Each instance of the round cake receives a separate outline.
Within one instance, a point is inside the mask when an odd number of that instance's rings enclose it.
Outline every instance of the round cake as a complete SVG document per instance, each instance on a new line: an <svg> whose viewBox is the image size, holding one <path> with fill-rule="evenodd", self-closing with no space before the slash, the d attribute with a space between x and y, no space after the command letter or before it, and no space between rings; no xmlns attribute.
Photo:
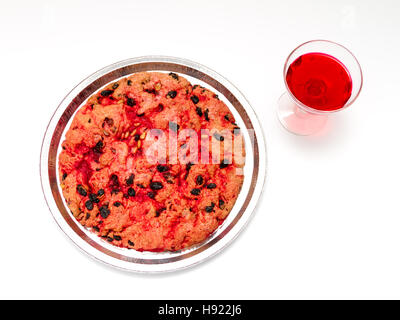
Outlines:
<svg viewBox="0 0 400 320"><path fill-rule="evenodd" d="M114 245L140 251L177 251L202 242L224 221L235 203L243 183L243 169L245 157L243 137L229 108L211 91L198 85L192 85L183 77L174 73L144 72L134 74L110 84L89 98L77 112L66 135L59 158L59 173L63 195L70 210L79 223Z"/></svg>

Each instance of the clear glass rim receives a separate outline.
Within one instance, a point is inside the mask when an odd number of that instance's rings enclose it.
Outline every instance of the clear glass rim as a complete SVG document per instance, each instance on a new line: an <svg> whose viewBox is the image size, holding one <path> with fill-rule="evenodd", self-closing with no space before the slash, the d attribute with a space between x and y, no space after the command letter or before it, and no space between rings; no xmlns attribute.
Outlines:
<svg viewBox="0 0 400 320"><path fill-rule="evenodd" d="M345 109L352 105L359 95L363 86L363 74L360 63L352 52L344 46L340 44L333 41L320 39L314 39L316 40L311 40L303 43L298 46L294 49L292 51L288 56L285 62L283 70L283 76L286 89L290 97L296 105L302 109L307 112L318 114L322 114L326 115L340 111ZM347 51L354 60L355 61L360 73L360 86L357 93L351 100L349 99L343 107L335 110L326 110L328 111L314 109L304 104L295 97L289 88L286 79L286 75L289 62L290 58L302 47L311 43L315 43L316 42L328 43L339 47Z"/></svg>
<svg viewBox="0 0 400 320"><path fill-rule="evenodd" d="M264 188L267 162L266 147L263 131L259 121L253 109L241 92L227 80L214 71L200 64L185 59L165 56L144 56L118 62L108 66L94 73L76 86L61 102L55 111L48 125L43 139L40 157L40 175L43 193L48 207L56 222L64 233L85 253L99 261L126 271L152 273L174 271L193 266L208 259L216 254L233 241L247 224L256 208ZM72 116L69 112L74 101L81 96L84 91L93 86L98 86L101 81L111 82L110 76L115 73L119 76L137 66L145 68L149 67L149 71L159 69L152 69L152 64L159 65L173 66L189 70L196 77L204 76L224 88L231 98L241 105L246 116L254 128L257 154L255 155L258 165L253 170L251 181L251 193L245 195L245 203L236 211L240 213L235 219L234 223L199 247L192 251L184 253L184 259L177 256L154 259L140 259L127 257L113 250L115 246L98 248L92 245L93 240L84 238L81 231L77 231L71 227L62 212L66 210L59 200L60 196L58 186L54 179L54 164L57 160L51 155L58 144L54 138L60 132L59 123ZM143 260L142 264L137 262ZM164 69L166 71L176 71Z"/></svg>

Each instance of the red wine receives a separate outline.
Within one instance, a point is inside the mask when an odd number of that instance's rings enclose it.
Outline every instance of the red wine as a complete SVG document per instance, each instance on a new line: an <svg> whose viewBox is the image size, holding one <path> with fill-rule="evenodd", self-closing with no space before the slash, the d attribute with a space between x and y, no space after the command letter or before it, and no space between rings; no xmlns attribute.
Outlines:
<svg viewBox="0 0 400 320"><path fill-rule="evenodd" d="M352 80L349 73L344 65L337 59L329 55L321 53L308 53L299 57L290 65L286 75L286 80L291 93L301 102L305 105L314 109L328 111L339 109L343 107L351 96L352 88Z"/></svg>

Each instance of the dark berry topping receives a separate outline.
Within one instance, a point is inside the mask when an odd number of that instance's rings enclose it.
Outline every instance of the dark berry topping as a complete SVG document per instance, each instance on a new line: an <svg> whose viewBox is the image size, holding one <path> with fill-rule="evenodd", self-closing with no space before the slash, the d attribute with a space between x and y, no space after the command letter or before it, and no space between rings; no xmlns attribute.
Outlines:
<svg viewBox="0 0 400 320"><path fill-rule="evenodd" d="M118 88L119 86L119 84L118 83L114 83L112 86L113 91L114 90Z"/></svg>
<svg viewBox="0 0 400 320"><path fill-rule="evenodd" d="M209 111L207 108L204 113L205 119L207 121L211 120L209 118L209 114L208 116Z"/></svg>
<svg viewBox="0 0 400 320"><path fill-rule="evenodd" d="M63 173L62 178L63 182L66 178L67 176L67 173Z"/></svg>
<svg viewBox="0 0 400 320"><path fill-rule="evenodd" d="M97 194L91 193L90 195L89 193L89 198L91 202L96 203L98 203L100 201L97 197Z"/></svg>
<svg viewBox="0 0 400 320"><path fill-rule="evenodd" d="M209 213L213 211L215 206L215 203L213 202L212 201L210 206L206 206L205 209L205 211Z"/></svg>
<svg viewBox="0 0 400 320"><path fill-rule="evenodd" d="M112 204L116 207L118 207L122 205L122 203L121 202L117 201Z"/></svg>
<svg viewBox="0 0 400 320"><path fill-rule="evenodd" d="M88 208L86 209L90 211L93 210L93 203L89 200L88 199L85 203L85 207Z"/></svg>
<svg viewBox="0 0 400 320"><path fill-rule="evenodd" d="M215 189L217 187L215 183L211 183L207 185L207 189Z"/></svg>
<svg viewBox="0 0 400 320"><path fill-rule="evenodd" d="M161 164L157 165L157 171L161 173L164 172L165 172L169 170L169 167L165 165L159 165Z"/></svg>
<svg viewBox="0 0 400 320"><path fill-rule="evenodd" d="M224 208L225 202L224 201L220 199L219 202L219 208L222 209Z"/></svg>
<svg viewBox="0 0 400 320"><path fill-rule="evenodd" d="M159 217L162 212L166 210L166 208L162 208L157 210L156 211L156 215L154 216Z"/></svg>
<svg viewBox="0 0 400 320"><path fill-rule="evenodd" d="M149 198L154 199L156 195L157 194L153 191L148 192L147 194Z"/></svg>
<svg viewBox="0 0 400 320"><path fill-rule="evenodd" d="M226 121L230 121L229 114L226 114L224 117L224 118Z"/></svg>
<svg viewBox="0 0 400 320"><path fill-rule="evenodd" d="M105 193L104 189L100 189L97 193L97 195L98 197L102 197Z"/></svg>
<svg viewBox="0 0 400 320"><path fill-rule="evenodd" d="M164 108L163 104L159 104L157 108L158 112L164 111L163 110Z"/></svg>
<svg viewBox="0 0 400 320"><path fill-rule="evenodd" d="M196 107L196 113L201 117L203 114L202 109L200 107Z"/></svg>
<svg viewBox="0 0 400 320"><path fill-rule="evenodd" d="M190 98L193 103L196 104L199 102L199 98L195 95L194 95Z"/></svg>
<svg viewBox="0 0 400 320"><path fill-rule="evenodd" d="M179 79L178 75L174 73L170 72L169 75L170 76L174 79L177 80Z"/></svg>
<svg viewBox="0 0 400 320"><path fill-rule="evenodd" d="M77 191L80 195L85 197L86 195L87 197L87 192L84 187L80 184L78 184L77 187Z"/></svg>
<svg viewBox="0 0 400 320"><path fill-rule="evenodd" d="M90 213L87 213L86 215L86 219L87 221L90 217L91 216Z"/></svg>
<svg viewBox="0 0 400 320"><path fill-rule="evenodd" d="M204 179L203 176L199 175L196 177L196 184L198 185L202 185L204 183Z"/></svg>
<svg viewBox="0 0 400 320"><path fill-rule="evenodd" d="M112 194L117 194L121 191L120 190L119 188L116 188L112 190L111 193Z"/></svg>
<svg viewBox="0 0 400 320"><path fill-rule="evenodd" d="M127 102L126 102L128 106L132 107L136 105L136 101L132 98L127 98Z"/></svg>
<svg viewBox="0 0 400 320"><path fill-rule="evenodd" d="M110 95L115 91L111 90L104 90L101 92L101 96L105 97Z"/></svg>
<svg viewBox="0 0 400 320"><path fill-rule="evenodd" d="M140 134L136 134L135 133L134 138L135 141L139 141L140 139Z"/></svg>
<svg viewBox="0 0 400 320"><path fill-rule="evenodd" d="M163 188L163 184L160 182L151 182L150 184L150 188L153 190L159 190Z"/></svg>
<svg viewBox="0 0 400 320"><path fill-rule="evenodd" d="M132 83L131 79L130 81L129 79L127 82L127 86L128 84L130 86Z"/></svg>
<svg viewBox="0 0 400 320"><path fill-rule="evenodd" d="M134 176L132 173L126 181L126 183L128 186L133 184L134 180Z"/></svg>
<svg viewBox="0 0 400 320"><path fill-rule="evenodd" d="M166 180L168 184L174 184L174 179L172 174L168 172L164 173L163 172L163 176Z"/></svg>
<svg viewBox="0 0 400 320"><path fill-rule="evenodd" d="M91 227L96 231L98 232L101 230L96 226Z"/></svg>
<svg viewBox="0 0 400 320"><path fill-rule="evenodd" d="M153 88L151 89L144 89L145 92L153 94L156 94L156 90Z"/></svg>
<svg viewBox="0 0 400 320"><path fill-rule="evenodd" d="M116 187L120 186L119 185L118 176L114 174L113 173L110 177L110 182L111 186Z"/></svg>
<svg viewBox="0 0 400 320"><path fill-rule="evenodd" d="M113 126L114 122L115 121L111 118L106 117L104 121L107 125L112 126Z"/></svg>
<svg viewBox="0 0 400 320"><path fill-rule="evenodd" d="M106 238L108 242L112 242L114 239L110 237L107 236Z"/></svg>
<svg viewBox="0 0 400 320"><path fill-rule="evenodd" d="M169 127L172 131L176 132L178 131L180 127L177 123L170 121L169 123Z"/></svg>
<svg viewBox="0 0 400 320"><path fill-rule="evenodd" d="M99 212L102 218L104 218L104 219L108 217L110 213L110 211L107 206L103 205L105 206L102 206L99 208Z"/></svg>
<svg viewBox="0 0 400 320"><path fill-rule="evenodd" d="M193 195L197 195L196 196L200 194L201 190L197 188L193 188L195 189L192 189L190 193Z"/></svg>
<svg viewBox="0 0 400 320"><path fill-rule="evenodd" d="M222 169L228 167L229 163L230 165L229 160L225 159L224 159L220 164L220 168Z"/></svg>
<svg viewBox="0 0 400 320"><path fill-rule="evenodd" d="M190 162L189 161L186 165L186 170L189 171L190 171L191 168L194 164Z"/></svg>
<svg viewBox="0 0 400 320"><path fill-rule="evenodd" d="M218 133L214 133L213 136L216 140L220 141L224 141L224 137Z"/></svg>
<svg viewBox="0 0 400 320"><path fill-rule="evenodd" d="M119 241L123 239L119 236L117 235L116 235L113 236L114 240Z"/></svg>
<svg viewBox="0 0 400 320"><path fill-rule="evenodd" d="M173 99L177 96L177 92L175 91L170 91L167 93L167 97L169 97Z"/></svg>
<svg viewBox="0 0 400 320"><path fill-rule="evenodd" d="M95 152L100 153L102 153L102 150L104 146L104 144L102 140L100 140L100 141L96 143L95 147L93 148Z"/></svg>
<svg viewBox="0 0 400 320"><path fill-rule="evenodd" d="M136 195L136 191L132 188L130 187L128 190L128 194L130 197L134 197Z"/></svg>
<svg viewBox="0 0 400 320"><path fill-rule="evenodd" d="M134 242L133 242L129 240L128 239L128 243L130 246L134 246Z"/></svg>

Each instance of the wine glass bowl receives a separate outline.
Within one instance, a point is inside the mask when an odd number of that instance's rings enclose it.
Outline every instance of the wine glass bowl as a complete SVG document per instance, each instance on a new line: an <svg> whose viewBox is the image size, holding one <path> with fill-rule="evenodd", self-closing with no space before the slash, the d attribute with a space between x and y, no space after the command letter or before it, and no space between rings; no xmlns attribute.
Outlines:
<svg viewBox="0 0 400 320"><path fill-rule="evenodd" d="M293 50L287 58L284 66L283 75L286 88L286 92L281 96L278 102L278 117L283 126L291 132L300 135L309 135L318 132L326 124L329 114L342 110L350 106L356 99L360 93L362 87L363 81L362 71L360 65L354 55L348 49L341 45L331 41L325 40L313 40L302 44ZM342 73L347 73L351 90L341 105L324 109L305 103L304 99L301 100L290 87L288 80L288 72L292 72L293 64L296 65L297 61L301 61L301 57L305 57L311 54L318 54L324 56L332 64L334 61L343 68ZM304 90L311 94L316 96L325 94L329 89L326 83L316 78L304 82ZM330 71L324 69L328 66L326 64L321 66L322 70L316 67L320 75ZM325 74L329 86L338 79L329 79L330 74ZM309 75L312 78L312 69ZM334 95L330 98L339 98ZM312 60L308 59L312 66ZM331 74L331 76L339 74Z"/></svg>

